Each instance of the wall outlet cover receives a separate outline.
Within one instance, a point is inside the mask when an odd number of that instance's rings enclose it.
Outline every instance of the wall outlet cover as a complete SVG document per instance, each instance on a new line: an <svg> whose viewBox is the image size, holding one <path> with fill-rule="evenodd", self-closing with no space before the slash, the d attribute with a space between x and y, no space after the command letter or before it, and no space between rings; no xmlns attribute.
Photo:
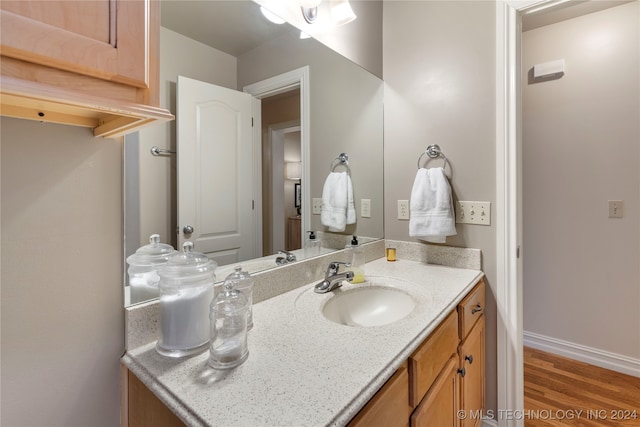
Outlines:
<svg viewBox="0 0 640 427"><path fill-rule="evenodd" d="M399 220L408 220L410 219L409 206L409 201L407 200L398 200L397 203L398 210L398 214L397 216Z"/></svg>
<svg viewBox="0 0 640 427"><path fill-rule="evenodd" d="M371 199L361 199L361 217L366 218L371 218Z"/></svg>
<svg viewBox="0 0 640 427"><path fill-rule="evenodd" d="M320 215L322 210L322 198L313 198L312 201L312 213L315 214Z"/></svg>

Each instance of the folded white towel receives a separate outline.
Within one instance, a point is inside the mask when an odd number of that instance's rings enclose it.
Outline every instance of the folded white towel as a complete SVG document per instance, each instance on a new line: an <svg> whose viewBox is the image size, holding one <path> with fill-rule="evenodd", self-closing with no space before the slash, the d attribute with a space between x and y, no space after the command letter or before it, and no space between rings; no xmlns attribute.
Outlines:
<svg viewBox="0 0 640 427"><path fill-rule="evenodd" d="M321 221L322 225L329 227L329 231L336 232L344 231L347 224L352 224L356 222L356 215L351 178L346 172L331 172L326 179L323 189L322 202Z"/></svg>
<svg viewBox="0 0 640 427"><path fill-rule="evenodd" d="M443 167L427 169L423 168L419 169L416 175L411 193L410 206L410 216L409 233L411 237L417 237L433 243L444 243L447 236L456 235L455 220L451 189Z"/></svg>

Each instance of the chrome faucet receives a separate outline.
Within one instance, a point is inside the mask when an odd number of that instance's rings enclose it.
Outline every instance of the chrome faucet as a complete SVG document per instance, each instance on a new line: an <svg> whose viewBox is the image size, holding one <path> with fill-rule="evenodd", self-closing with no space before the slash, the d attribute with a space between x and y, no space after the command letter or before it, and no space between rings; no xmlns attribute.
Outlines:
<svg viewBox="0 0 640 427"><path fill-rule="evenodd" d="M330 263L325 274L325 279L321 282L315 285L314 290L317 293L327 293L341 286L343 280L352 281L354 276L353 271L348 271L338 274L340 265L344 265L348 267L352 264L348 263L335 261Z"/></svg>
<svg viewBox="0 0 640 427"><path fill-rule="evenodd" d="M277 257L275 261L277 265L283 265L291 262L295 262L297 259L295 255L295 254L285 250L281 250L277 252L286 256L282 257Z"/></svg>

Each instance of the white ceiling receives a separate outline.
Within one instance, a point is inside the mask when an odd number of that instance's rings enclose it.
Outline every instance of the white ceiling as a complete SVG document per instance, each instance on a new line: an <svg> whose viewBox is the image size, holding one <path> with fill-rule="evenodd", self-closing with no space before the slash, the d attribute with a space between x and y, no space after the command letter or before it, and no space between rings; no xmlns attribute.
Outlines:
<svg viewBox="0 0 640 427"><path fill-rule="evenodd" d="M574 18L598 11L628 3L635 0L571 0L573 1L563 2L551 7L529 14L524 14L522 19L523 31L526 31Z"/></svg>
<svg viewBox="0 0 640 427"><path fill-rule="evenodd" d="M249 0L233 1L207 0L161 0L161 25L169 29L236 57L279 35L293 29L288 24L280 25L274 24L266 20L259 10L258 5Z"/></svg>

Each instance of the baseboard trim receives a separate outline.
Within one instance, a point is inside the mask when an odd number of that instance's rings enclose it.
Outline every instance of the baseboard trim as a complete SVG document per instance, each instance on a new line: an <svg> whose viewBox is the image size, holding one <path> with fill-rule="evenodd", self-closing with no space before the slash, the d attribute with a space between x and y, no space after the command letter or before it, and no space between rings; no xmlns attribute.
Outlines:
<svg viewBox="0 0 640 427"><path fill-rule="evenodd" d="M525 346L570 358L614 371L638 377L640 377L640 359L636 359L626 356L590 347L530 332L523 331L523 342Z"/></svg>

